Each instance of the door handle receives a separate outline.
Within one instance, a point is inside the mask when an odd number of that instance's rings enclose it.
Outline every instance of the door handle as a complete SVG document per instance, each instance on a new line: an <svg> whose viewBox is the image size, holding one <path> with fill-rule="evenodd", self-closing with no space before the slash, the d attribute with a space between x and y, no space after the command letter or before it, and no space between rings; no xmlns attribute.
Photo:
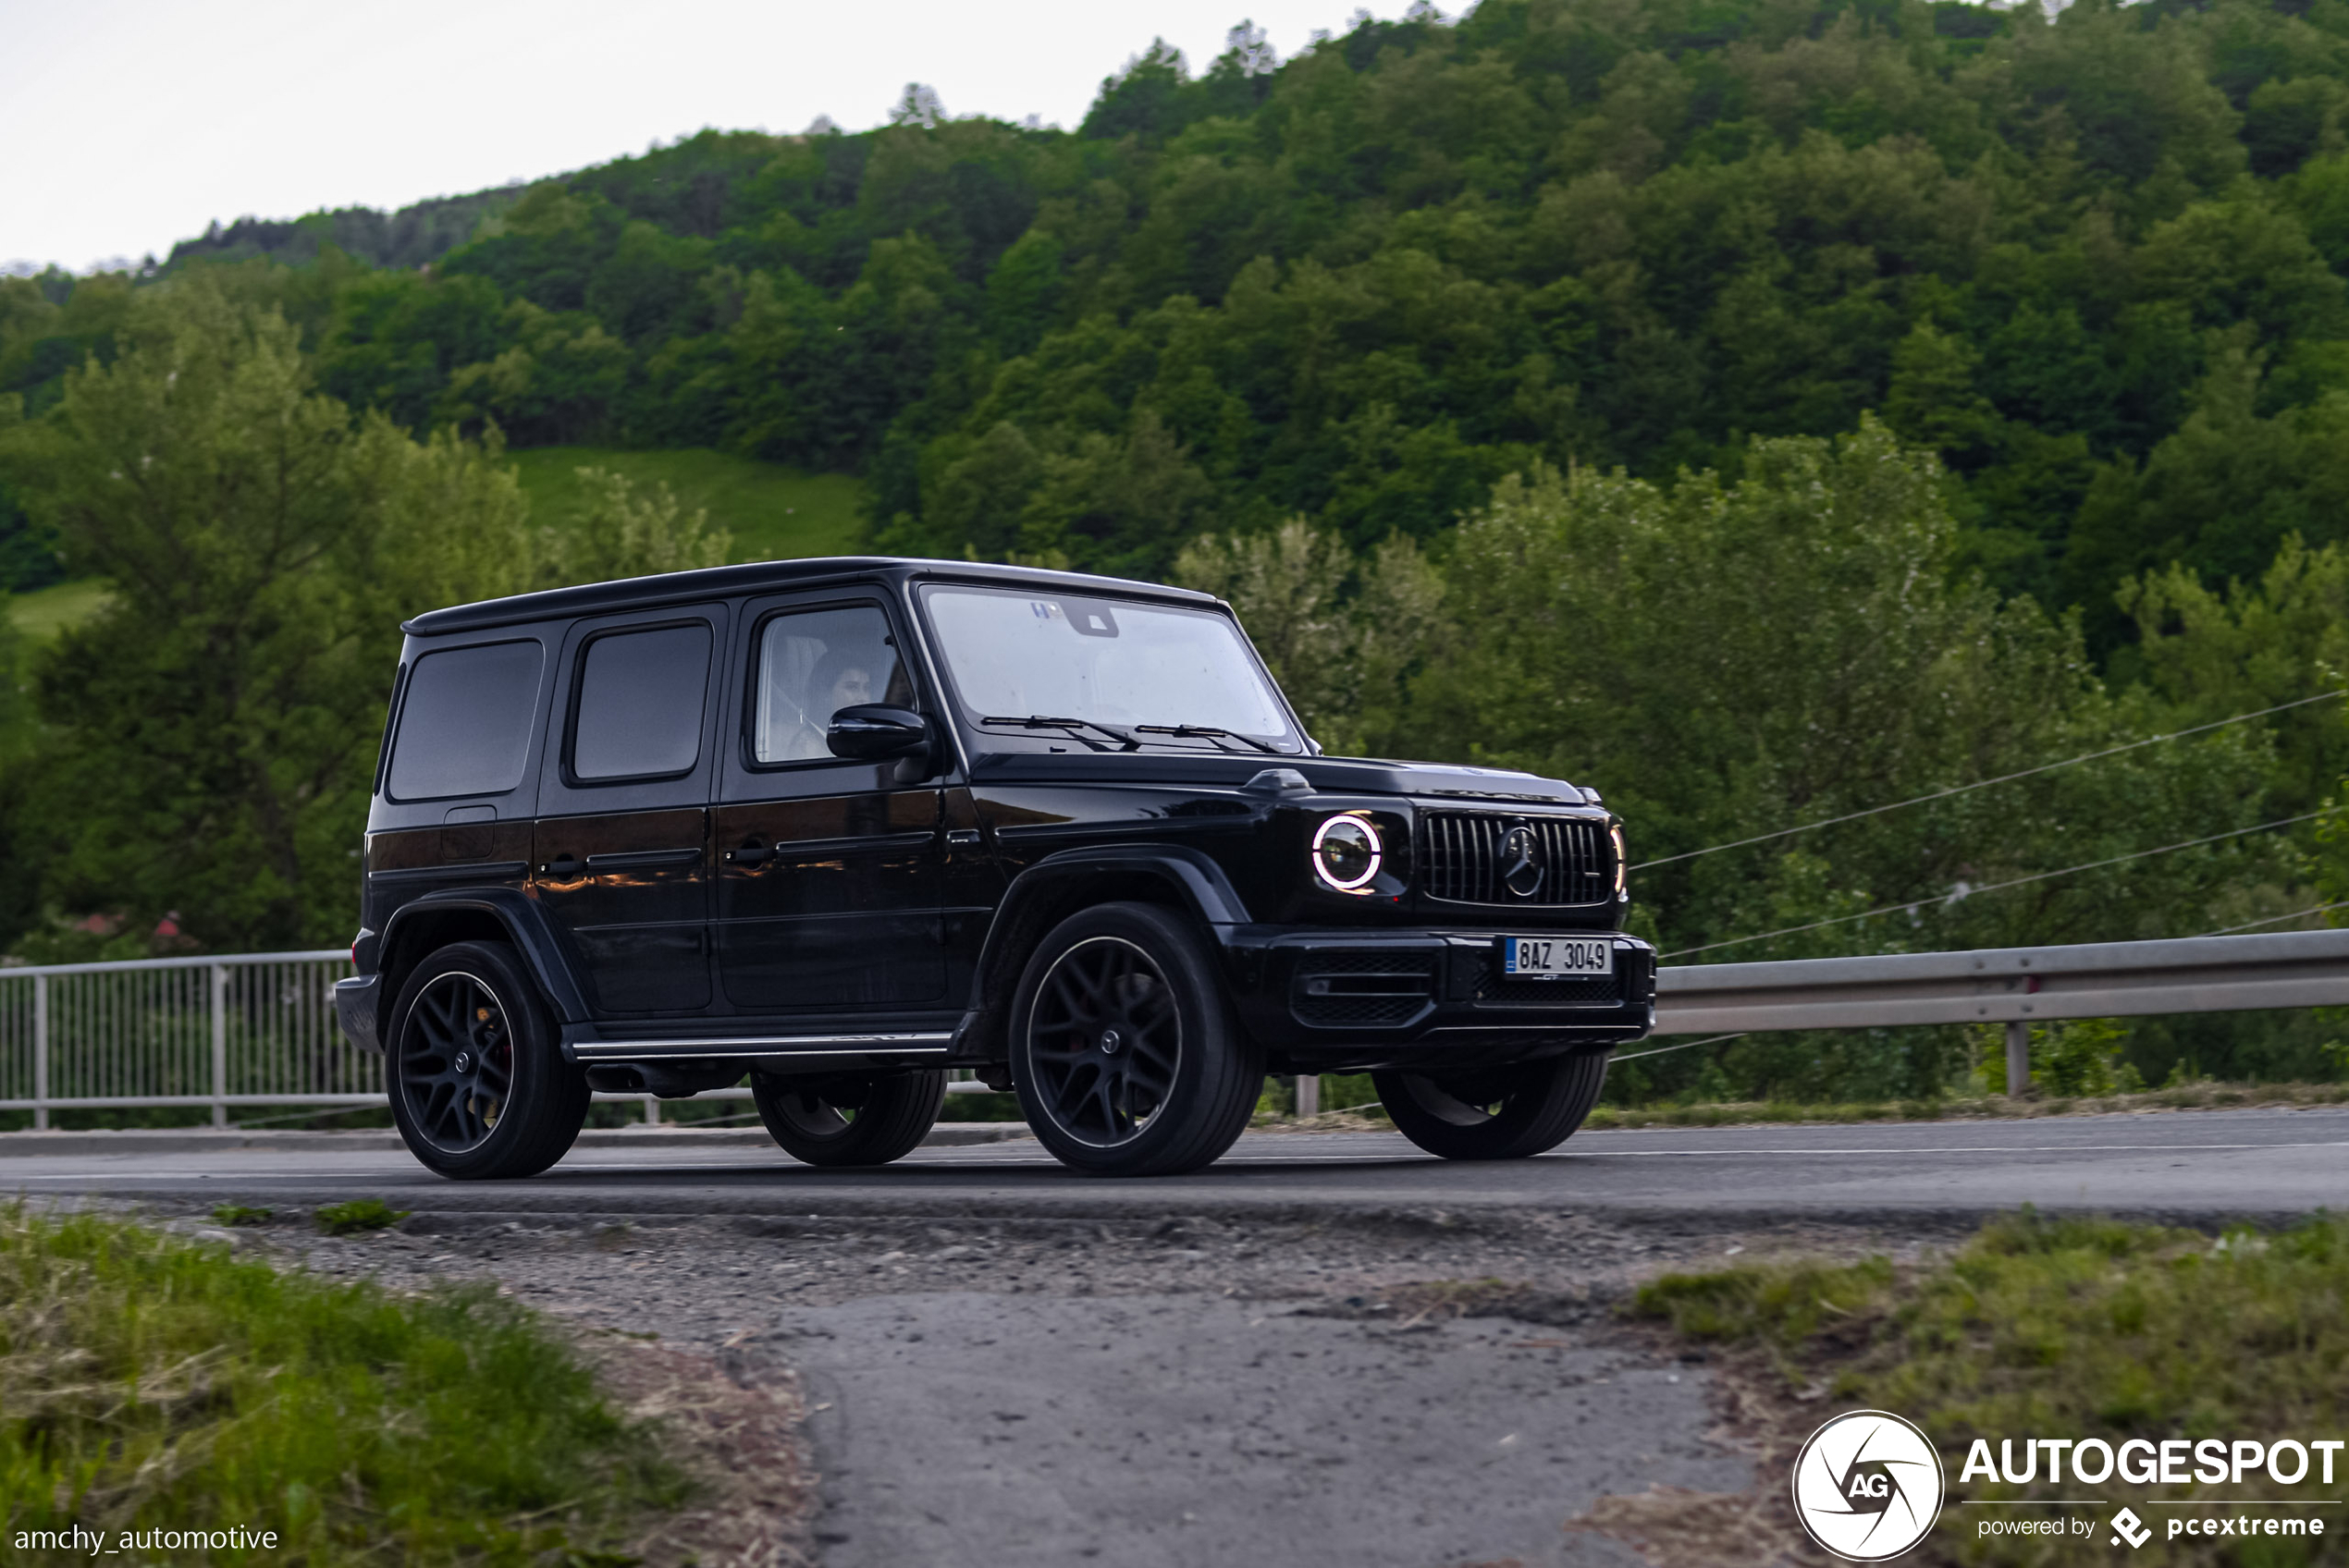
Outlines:
<svg viewBox="0 0 2349 1568"><path fill-rule="evenodd" d="M725 851L721 858L728 864L747 866L756 865L769 859L772 852L770 849L753 840L736 849Z"/></svg>
<svg viewBox="0 0 2349 1568"><path fill-rule="evenodd" d="M566 880L576 877L584 868L584 862L567 852L557 856L538 867L540 874Z"/></svg>

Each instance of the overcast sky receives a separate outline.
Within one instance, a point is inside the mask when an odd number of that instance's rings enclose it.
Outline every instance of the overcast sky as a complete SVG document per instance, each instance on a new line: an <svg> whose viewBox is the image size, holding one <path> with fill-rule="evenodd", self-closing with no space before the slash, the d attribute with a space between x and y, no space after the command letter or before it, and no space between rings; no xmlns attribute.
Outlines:
<svg viewBox="0 0 2349 1568"><path fill-rule="evenodd" d="M240 215L283 217L349 204L386 208L592 165L708 127L799 131L822 114L852 131L881 123L910 80L934 85L949 112L1076 125L1104 77L1162 35L1203 70L1243 15L1263 27L1284 60L1304 48L1315 29L1343 31L1359 0L1148 0L1133 6L1059 0L865 0L864 5L777 0L412 0L396 6L375 0L0 0L0 262L54 262L80 271L115 257L137 258ZM1398 16L1408 0L1371 5L1380 17Z"/></svg>

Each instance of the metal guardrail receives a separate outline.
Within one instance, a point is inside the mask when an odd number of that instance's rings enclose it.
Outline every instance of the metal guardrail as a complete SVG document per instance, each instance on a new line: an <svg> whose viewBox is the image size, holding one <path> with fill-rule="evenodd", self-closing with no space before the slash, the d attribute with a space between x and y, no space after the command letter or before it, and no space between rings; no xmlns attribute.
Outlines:
<svg viewBox="0 0 2349 1568"><path fill-rule="evenodd" d="M351 969L346 952L326 950L0 969L0 1110L31 1110L35 1128L47 1128L52 1111L77 1109L208 1106L217 1126L239 1106L332 1107L382 1105L380 1060L348 1044L335 1025L331 985ZM2349 929L2037 948L1666 967L1659 972L1658 1035L1994 1023L2006 1026L2010 1090L2027 1081L2028 1026L2065 1019L2349 1005ZM649 1095L597 1095L597 1100L642 1103L647 1122L659 1121L658 1100ZM1297 1084L1299 1113L1310 1115L1319 1083L1307 1076ZM736 1087L702 1096L747 1101L749 1089ZM985 1092L967 1078L949 1085L953 1092Z"/></svg>
<svg viewBox="0 0 2349 1568"><path fill-rule="evenodd" d="M1956 1023L2029 1023L2068 1019L2349 1005L2349 929L2082 945L1669 967L1660 969L1656 1033L1673 1035Z"/></svg>
<svg viewBox="0 0 2349 1568"><path fill-rule="evenodd" d="M2009 1093L2019 1093L2028 1081L2028 1030L2033 1023L2076 1019L2349 1005L2349 928L2017 949L1666 967L1659 970L1656 1035L1703 1035L1909 1025L1997 1023L2004 1025Z"/></svg>

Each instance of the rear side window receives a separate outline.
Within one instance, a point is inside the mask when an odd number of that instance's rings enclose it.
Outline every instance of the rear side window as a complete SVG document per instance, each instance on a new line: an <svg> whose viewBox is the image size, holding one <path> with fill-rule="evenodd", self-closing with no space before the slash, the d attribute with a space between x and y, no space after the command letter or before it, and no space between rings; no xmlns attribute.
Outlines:
<svg viewBox="0 0 2349 1568"><path fill-rule="evenodd" d="M409 679L387 777L387 794L393 800L411 801L505 793L521 784L528 752L544 655L542 645L533 639L429 652L417 659Z"/></svg>
<svg viewBox="0 0 2349 1568"><path fill-rule="evenodd" d="M653 778L688 773L698 760L712 643L711 631L705 621L601 635L586 644L581 658L571 759L572 776L584 782Z"/></svg>

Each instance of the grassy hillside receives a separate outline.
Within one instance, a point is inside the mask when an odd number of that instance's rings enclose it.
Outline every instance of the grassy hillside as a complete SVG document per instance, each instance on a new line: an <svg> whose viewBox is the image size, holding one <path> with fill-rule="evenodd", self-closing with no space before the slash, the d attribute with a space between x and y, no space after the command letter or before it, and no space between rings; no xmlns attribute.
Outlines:
<svg viewBox="0 0 2349 1568"><path fill-rule="evenodd" d="M105 595L104 587L97 582L85 580L67 582L31 592L6 596L7 613L29 644L47 643L65 628L84 619L95 610Z"/></svg>
<svg viewBox="0 0 2349 1568"><path fill-rule="evenodd" d="M510 452L537 519L557 524L576 513L585 499L576 472L590 465L620 473L635 482L666 484L687 508L706 508L712 523L733 533L733 559L745 561L853 553L855 549L861 486L854 477L841 474L807 474L793 468L705 448L636 450L579 446L548 446Z"/></svg>

